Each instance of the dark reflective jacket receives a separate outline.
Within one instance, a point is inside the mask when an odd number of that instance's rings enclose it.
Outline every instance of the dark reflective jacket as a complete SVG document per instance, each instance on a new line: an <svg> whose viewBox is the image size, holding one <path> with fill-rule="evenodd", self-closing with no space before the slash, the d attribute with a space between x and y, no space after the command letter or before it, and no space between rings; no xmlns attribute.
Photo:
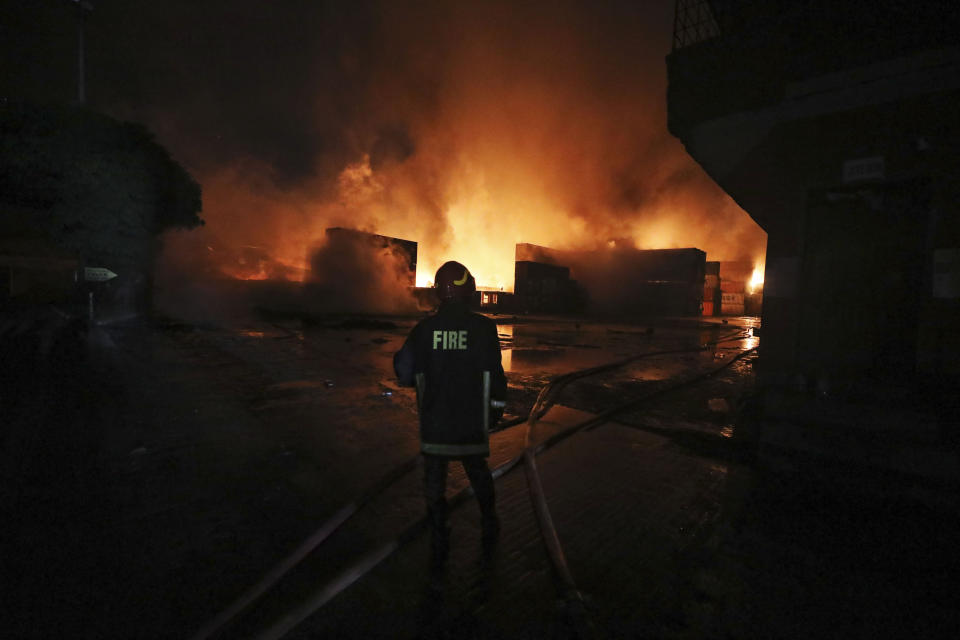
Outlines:
<svg viewBox="0 0 960 640"><path fill-rule="evenodd" d="M490 372L491 399L505 400L507 384L501 362L500 346L495 322L484 316L470 312L462 303L448 302L442 305L436 314L425 319L414 327L400 351L394 356L394 367L400 383L407 386L418 385L421 449L424 453L454 456L489 454L487 427L484 423L483 396L483 371Z"/></svg>

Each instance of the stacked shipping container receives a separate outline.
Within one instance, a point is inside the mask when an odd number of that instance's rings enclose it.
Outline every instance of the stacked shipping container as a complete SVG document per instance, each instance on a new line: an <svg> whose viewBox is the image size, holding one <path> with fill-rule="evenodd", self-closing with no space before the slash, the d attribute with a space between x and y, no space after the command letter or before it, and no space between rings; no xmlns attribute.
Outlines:
<svg viewBox="0 0 960 640"><path fill-rule="evenodd" d="M754 268L752 262L738 261L721 261L719 265L720 286L721 294L721 314L726 315L745 315L745 293Z"/></svg>
<svg viewBox="0 0 960 640"><path fill-rule="evenodd" d="M608 249L589 251L561 251L529 244L518 244L516 248L515 293L542 310L572 310L586 306L593 312L609 314L699 315L703 301L705 252L694 248L653 250L640 250L630 246L615 246Z"/></svg>
<svg viewBox="0 0 960 640"><path fill-rule="evenodd" d="M704 316L711 316L719 314L720 310L720 295L719 262L712 261L705 263L705 269L703 299L703 308L702 312Z"/></svg>

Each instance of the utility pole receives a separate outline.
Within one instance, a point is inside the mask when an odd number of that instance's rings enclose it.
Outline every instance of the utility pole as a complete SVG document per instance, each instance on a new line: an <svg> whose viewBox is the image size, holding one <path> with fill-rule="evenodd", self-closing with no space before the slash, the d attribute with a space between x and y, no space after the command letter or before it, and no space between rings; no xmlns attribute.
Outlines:
<svg viewBox="0 0 960 640"><path fill-rule="evenodd" d="M85 38L84 27L87 15L93 11L93 7L91 3L85 0L69 0L76 7L77 15L77 100L80 105L85 104L86 100L85 77Z"/></svg>

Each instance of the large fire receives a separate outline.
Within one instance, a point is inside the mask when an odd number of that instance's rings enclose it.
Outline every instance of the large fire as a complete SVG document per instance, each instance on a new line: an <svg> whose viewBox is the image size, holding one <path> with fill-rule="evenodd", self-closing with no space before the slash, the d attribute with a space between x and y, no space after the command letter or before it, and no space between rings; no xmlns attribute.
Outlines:
<svg viewBox="0 0 960 640"><path fill-rule="evenodd" d="M370 166L369 156L344 168L337 179L337 203L316 205L317 217L301 225L275 224L273 238L265 238L260 248L243 246L239 251L221 256L221 269L225 275L241 279L276 279L303 280L310 250L323 240L327 226L341 225L418 242L417 286L431 286L436 269L447 260L458 260L468 265L480 288L509 291L513 289L515 244L526 242L559 248L597 248L631 242L637 249L695 247L708 251L708 259L723 259L730 251L725 238L707 235L708 228L687 224L690 214L682 208L662 208L623 224L616 242L595 234L589 221L566 210L559 198L553 198L536 181L517 176L503 184L499 175L492 180L476 166L459 176L453 176L445 192L447 204L436 216L421 214L404 176L392 174L378 175ZM235 175L226 180L211 180L206 192L219 201L242 206L243 195L249 195L252 206L269 211L279 208L276 202L264 202L264 193L248 194L236 187ZM762 284L762 265L755 270L750 289ZM446 227L435 232L428 223L435 216L444 221ZM274 220L287 221L292 216L276 215Z"/></svg>
<svg viewBox="0 0 960 640"><path fill-rule="evenodd" d="M548 12L519 3L439 3L448 9L407 21L404 10L384 4L392 19L381 21L375 50L342 55L330 69L330 85L315 88L297 124L318 143L308 147L292 179L270 154L249 154L205 170L201 176L207 230L224 247L260 246L270 258L264 264L240 264L224 250L223 270L236 277L301 279L309 267L310 255L330 227L346 227L418 242L416 284L427 287L441 263L456 259L469 267L480 287L513 290L515 244L528 243L560 249L599 249L609 244L647 249L694 247L706 251L708 260L761 260L766 235L702 170L667 131L664 94L667 86L659 47L669 47L669 22L664 23L663 42L636 37L636 29L615 12L602 19L603 28L582 29L607 14L596 8ZM655 61L641 68L638 59Z"/></svg>
<svg viewBox="0 0 960 640"><path fill-rule="evenodd" d="M764 281L764 264L757 264L752 273L748 286L750 293L755 293L762 289Z"/></svg>

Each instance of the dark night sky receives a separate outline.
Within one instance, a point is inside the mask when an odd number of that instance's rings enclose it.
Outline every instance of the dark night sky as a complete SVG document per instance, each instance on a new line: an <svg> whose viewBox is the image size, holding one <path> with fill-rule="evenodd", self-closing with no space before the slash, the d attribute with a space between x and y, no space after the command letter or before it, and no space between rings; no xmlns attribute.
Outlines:
<svg viewBox="0 0 960 640"><path fill-rule="evenodd" d="M571 246L631 237L639 246L699 246L712 259L761 259L766 236L700 169L666 130L665 55L669 52L674 2L314 2L96 0L87 28L89 105L120 118L144 122L203 185L206 231L227 244L259 244L288 260L329 224L350 224L421 241L425 264L481 244L482 264L511 262L514 241ZM67 0L4 0L2 22L3 61L0 98L67 102L75 97L75 13ZM483 266L477 275L497 281L501 268Z"/></svg>

